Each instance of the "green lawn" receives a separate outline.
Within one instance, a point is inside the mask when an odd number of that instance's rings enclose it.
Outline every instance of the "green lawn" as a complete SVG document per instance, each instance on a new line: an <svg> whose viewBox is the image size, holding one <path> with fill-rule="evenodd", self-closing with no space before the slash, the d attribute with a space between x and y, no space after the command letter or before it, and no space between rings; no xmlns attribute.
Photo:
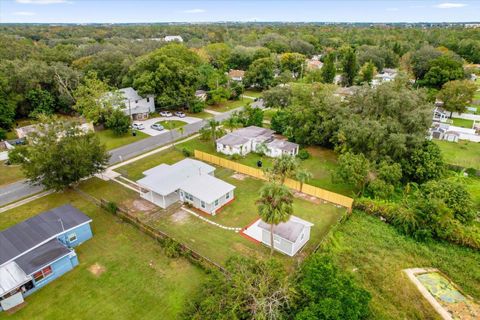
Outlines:
<svg viewBox="0 0 480 320"><path fill-rule="evenodd" d="M111 150L143 139L150 136L140 131L136 131L137 135L133 136L131 132L128 133L122 136L118 136L114 134L112 130L108 129L104 129L106 130L96 131L96 135L99 137L100 141L106 145L107 150Z"/></svg>
<svg viewBox="0 0 480 320"><path fill-rule="evenodd" d="M275 108L272 108L264 110L264 120L268 120L271 121L271 120L274 115L274 114L279 110Z"/></svg>
<svg viewBox="0 0 480 320"><path fill-rule="evenodd" d="M4 161L0 161L0 186L18 181L23 179L24 177L20 166L16 165L9 165L7 166Z"/></svg>
<svg viewBox="0 0 480 320"><path fill-rule="evenodd" d="M469 177L465 179L465 186L470 193L475 206L476 206L478 211L480 211L480 177Z"/></svg>
<svg viewBox="0 0 480 320"><path fill-rule="evenodd" d="M241 98L238 100L230 100L226 102L216 105L207 106L206 109L212 110L218 112L223 112L230 111L230 110L245 106L249 103L253 102L253 100L246 98Z"/></svg>
<svg viewBox="0 0 480 320"><path fill-rule="evenodd" d="M194 117L204 119L212 118L213 116L213 115L204 111L196 113L188 113L187 111L186 115L190 117Z"/></svg>
<svg viewBox="0 0 480 320"><path fill-rule="evenodd" d="M83 211L93 219L92 227L94 236L76 249L80 263L75 269L49 284L26 299L28 305L10 317L0 312L0 319L71 319L73 314L75 319L152 319L160 317L164 319L176 319L183 310L185 304L194 292L200 288L205 277L204 272L183 259L173 259L167 258L157 243L136 229L86 201L75 192L69 192L58 194L53 194L30 203L3 213L0 222L0 229L6 228L45 210L64 204L69 203ZM88 269L96 262L105 268L105 272L95 277Z"/></svg>
<svg viewBox="0 0 480 320"><path fill-rule="evenodd" d="M456 118L452 118L453 122L453 125L456 126L460 127L467 128L471 129L473 127L474 121L472 120Z"/></svg>
<svg viewBox="0 0 480 320"><path fill-rule="evenodd" d="M157 122L157 124L160 124L165 127L164 128L169 130L171 129L175 129L183 126L187 124L186 122L178 120L165 120L163 121ZM173 127L170 127L171 126Z"/></svg>
<svg viewBox="0 0 480 320"><path fill-rule="evenodd" d="M172 164L184 158L183 154L179 150L185 148L193 152L195 149L226 158L230 157L216 152L213 143L196 138L186 142L176 145L176 150L169 149L121 167L115 170L130 179L137 180L143 177L142 172L148 169L163 163ZM353 193L351 186L345 184L332 182L332 175L336 165L336 155L332 150L319 147L310 147L306 149L312 154L309 159L301 161L301 166L312 172L313 177L308 183L312 185L349 196ZM271 158L261 156L251 153L246 156L237 160L238 162L249 166L256 167L258 160L262 160L264 167L270 166L272 162Z"/></svg>
<svg viewBox="0 0 480 320"><path fill-rule="evenodd" d="M453 142L435 140L435 142L440 148L444 157L445 161L450 164L462 166L467 168L471 167L480 170L480 143L471 142L467 141L461 141L457 143Z"/></svg>
<svg viewBox="0 0 480 320"><path fill-rule="evenodd" d="M354 212L352 216L336 230L323 250L329 252L342 268L352 273L359 282L372 294L371 309L371 319L441 319L422 296L417 289L401 271L406 268L423 267L434 267L442 271L467 293L476 299L480 299L480 252L443 242L418 242L409 237L401 235L392 227L376 218L372 217L360 212Z"/></svg>
<svg viewBox="0 0 480 320"><path fill-rule="evenodd" d="M244 95L252 97L258 98L262 96L262 91L254 90L245 90L243 94Z"/></svg>

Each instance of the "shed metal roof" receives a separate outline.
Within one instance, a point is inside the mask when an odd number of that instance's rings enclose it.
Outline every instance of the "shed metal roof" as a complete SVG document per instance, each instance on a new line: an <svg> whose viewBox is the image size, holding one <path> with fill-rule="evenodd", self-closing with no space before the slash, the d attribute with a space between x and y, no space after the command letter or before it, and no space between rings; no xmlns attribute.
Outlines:
<svg viewBox="0 0 480 320"><path fill-rule="evenodd" d="M224 145L232 146L236 146L245 144L249 142L249 139L236 135L232 133L230 133L216 140L217 143Z"/></svg>
<svg viewBox="0 0 480 320"><path fill-rule="evenodd" d="M16 263L12 261L0 267L0 297L6 294L24 284L31 280L31 277L26 274Z"/></svg>
<svg viewBox="0 0 480 320"><path fill-rule="evenodd" d="M268 147L273 148L274 148L286 151L291 151L296 149L299 145L295 143L284 140L274 139L272 142L268 143Z"/></svg>
<svg viewBox="0 0 480 320"><path fill-rule="evenodd" d="M7 229L0 233L0 266L5 263L22 255L64 232L64 230L69 230L93 220L77 209L70 205L65 205L42 213L37 215Z"/></svg>
<svg viewBox="0 0 480 320"><path fill-rule="evenodd" d="M288 240L292 242L296 242L299 236L305 227L310 227L314 225L309 222L295 216L291 216L289 221L274 226L273 231L274 235L276 235L284 239ZM269 232L270 232L270 224L268 224L262 220L257 226Z"/></svg>

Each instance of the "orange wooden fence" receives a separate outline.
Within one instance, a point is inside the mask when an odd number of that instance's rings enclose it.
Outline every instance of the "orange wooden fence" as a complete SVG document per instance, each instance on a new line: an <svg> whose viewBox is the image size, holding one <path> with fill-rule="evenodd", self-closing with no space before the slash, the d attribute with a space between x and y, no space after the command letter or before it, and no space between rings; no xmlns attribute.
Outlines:
<svg viewBox="0 0 480 320"><path fill-rule="evenodd" d="M287 178L284 184L288 187L294 190L299 191L304 193L344 207L350 211L352 209L353 199L349 197L307 184L303 184L302 187L300 182L292 179ZM236 171L240 173L252 176L266 181L266 176L262 170L245 165L197 150L194 151L194 156L198 159L209 162L216 165Z"/></svg>

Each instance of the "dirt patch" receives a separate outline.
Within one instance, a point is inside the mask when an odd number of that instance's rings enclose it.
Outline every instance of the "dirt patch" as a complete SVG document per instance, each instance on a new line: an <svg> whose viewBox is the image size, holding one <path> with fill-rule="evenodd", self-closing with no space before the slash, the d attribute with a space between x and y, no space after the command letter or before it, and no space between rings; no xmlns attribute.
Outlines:
<svg viewBox="0 0 480 320"><path fill-rule="evenodd" d="M98 277L107 270L106 269L106 268L100 264L98 263L96 263L92 265L87 269L95 276Z"/></svg>
<svg viewBox="0 0 480 320"><path fill-rule="evenodd" d="M181 209L177 211L170 216L171 221L177 224L183 225L184 224L189 221L190 215L189 213Z"/></svg>
<svg viewBox="0 0 480 320"><path fill-rule="evenodd" d="M313 196L307 195L307 194L295 191L294 192L294 197L308 201L316 204L320 204L321 202L321 200L320 199Z"/></svg>
<svg viewBox="0 0 480 320"><path fill-rule="evenodd" d="M231 176L231 177L237 180L243 181L244 180L249 176L240 173L236 173Z"/></svg>

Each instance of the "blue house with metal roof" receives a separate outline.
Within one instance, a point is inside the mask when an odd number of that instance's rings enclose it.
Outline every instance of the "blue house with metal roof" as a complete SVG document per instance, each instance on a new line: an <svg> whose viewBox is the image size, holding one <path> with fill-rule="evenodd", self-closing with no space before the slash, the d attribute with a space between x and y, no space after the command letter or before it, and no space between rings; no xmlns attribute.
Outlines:
<svg viewBox="0 0 480 320"><path fill-rule="evenodd" d="M0 232L0 310L7 310L21 304L25 297L69 271L79 264L74 248L92 237L92 232L90 227L91 219L83 213L70 205L65 205L42 213Z"/></svg>

